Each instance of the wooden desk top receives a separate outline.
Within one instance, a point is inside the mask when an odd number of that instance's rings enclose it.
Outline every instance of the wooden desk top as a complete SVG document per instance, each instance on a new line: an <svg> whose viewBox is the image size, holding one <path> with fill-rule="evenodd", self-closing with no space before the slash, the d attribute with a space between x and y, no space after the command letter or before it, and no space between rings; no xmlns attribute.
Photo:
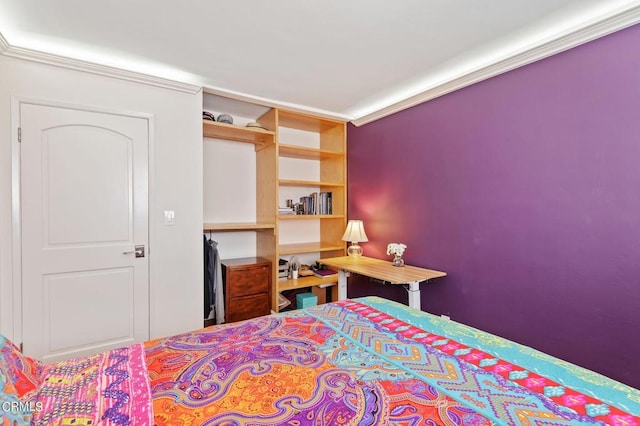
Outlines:
<svg viewBox="0 0 640 426"><path fill-rule="evenodd" d="M445 272L406 265L402 267L396 267L389 261L365 257L358 257L342 256L344 257L324 258L317 260L330 268L348 271L377 279L393 284L404 284L412 282L418 282L446 276Z"/></svg>

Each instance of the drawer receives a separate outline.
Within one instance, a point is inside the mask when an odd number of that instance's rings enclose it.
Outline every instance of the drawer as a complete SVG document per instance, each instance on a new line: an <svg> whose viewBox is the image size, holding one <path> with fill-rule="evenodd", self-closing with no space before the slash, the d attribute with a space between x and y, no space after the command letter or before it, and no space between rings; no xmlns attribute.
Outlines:
<svg viewBox="0 0 640 426"><path fill-rule="evenodd" d="M271 272L269 266L262 266L258 267L237 269L231 268L227 269L226 278L226 290L231 298L246 296L262 293L269 293L269 284L271 280Z"/></svg>
<svg viewBox="0 0 640 426"><path fill-rule="evenodd" d="M239 321L256 317L270 314L270 302L268 293L236 298L230 300L225 315L226 323Z"/></svg>

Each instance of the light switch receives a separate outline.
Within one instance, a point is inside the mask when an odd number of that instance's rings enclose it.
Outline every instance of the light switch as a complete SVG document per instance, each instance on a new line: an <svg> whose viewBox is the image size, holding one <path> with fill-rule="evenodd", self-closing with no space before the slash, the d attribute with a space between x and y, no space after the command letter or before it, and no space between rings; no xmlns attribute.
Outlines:
<svg viewBox="0 0 640 426"><path fill-rule="evenodd" d="M171 210L167 210L169 211L164 211L164 225L167 226L171 226L175 225L175 211Z"/></svg>

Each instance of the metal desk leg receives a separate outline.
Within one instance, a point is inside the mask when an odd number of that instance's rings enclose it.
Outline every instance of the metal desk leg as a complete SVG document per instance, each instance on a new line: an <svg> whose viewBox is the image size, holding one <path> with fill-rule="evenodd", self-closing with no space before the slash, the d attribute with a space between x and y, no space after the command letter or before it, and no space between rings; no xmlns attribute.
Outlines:
<svg viewBox="0 0 640 426"><path fill-rule="evenodd" d="M421 310L421 305L420 288L419 286L420 282L417 281L408 283L410 287L407 289L408 293L408 301L409 306L418 310Z"/></svg>
<svg viewBox="0 0 640 426"><path fill-rule="evenodd" d="M338 273L338 300L343 300L347 299L347 278L350 274L346 271L344 270L339 270Z"/></svg>

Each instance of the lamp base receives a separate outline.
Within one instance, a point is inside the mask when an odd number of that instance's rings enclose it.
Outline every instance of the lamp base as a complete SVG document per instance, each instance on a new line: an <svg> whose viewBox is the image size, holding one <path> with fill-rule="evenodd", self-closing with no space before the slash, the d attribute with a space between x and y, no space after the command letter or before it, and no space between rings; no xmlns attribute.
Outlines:
<svg viewBox="0 0 640 426"><path fill-rule="evenodd" d="M347 250L347 255L353 257L361 257L363 253L362 247L357 244L356 242L352 242L352 245L349 246Z"/></svg>

